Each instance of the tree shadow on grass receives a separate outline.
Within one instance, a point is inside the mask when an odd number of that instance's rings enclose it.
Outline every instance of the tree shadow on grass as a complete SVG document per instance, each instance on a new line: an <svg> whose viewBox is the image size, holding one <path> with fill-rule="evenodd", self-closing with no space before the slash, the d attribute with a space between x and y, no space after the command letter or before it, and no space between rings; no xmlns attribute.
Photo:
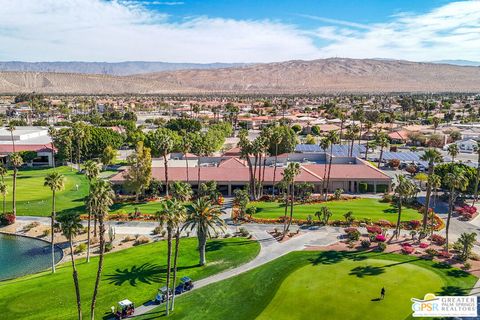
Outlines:
<svg viewBox="0 0 480 320"><path fill-rule="evenodd" d="M230 247L250 244L253 242L250 240L232 242L229 242L216 240L212 240L206 243L206 251L208 252L220 250L225 247Z"/></svg>
<svg viewBox="0 0 480 320"><path fill-rule="evenodd" d="M433 264L432 265L433 268L442 269L451 269L452 267L452 266L446 263L442 262L437 262Z"/></svg>
<svg viewBox="0 0 480 320"><path fill-rule="evenodd" d="M139 266L134 265L129 268L121 269L116 269L114 274L110 274L105 276L106 280L113 284L117 286L121 286L127 282L132 286L137 286L138 283L152 284L153 283L159 283L165 280L166 274L166 266L162 266L154 264L149 263L145 263ZM184 267L180 266L176 268L179 271L185 270L197 267L199 265L193 265Z"/></svg>
<svg viewBox="0 0 480 320"><path fill-rule="evenodd" d="M385 272L385 268L381 267L373 266L366 265L368 266L359 266L354 268L350 271L349 275L355 276L359 278L362 278L366 276L374 276L379 275Z"/></svg>
<svg viewBox="0 0 480 320"><path fill-rule="evenodd" d="M441 291L437 292L438 295L445 296L454 296L461 295L459 296L467 295L469 291L469 289L463 288L456 286L445 286L441 288Z"/></svg>
<svg viewBox="0 0 480 320"><path fill-rule="evenodd" d="M468 277L469 275L469 273L465 271L456 269L451 270L447 271L447 275L452 277L459 278Z"/></svg>
<svg viewBox="0 0 480 320"><path fill-rule="evenodd" d="M333 251L328 251L324 252L321 252L316 258L312 258L308 260L314 265L329 265L338 263L342 261L349 255L347 252Z"/></svg>

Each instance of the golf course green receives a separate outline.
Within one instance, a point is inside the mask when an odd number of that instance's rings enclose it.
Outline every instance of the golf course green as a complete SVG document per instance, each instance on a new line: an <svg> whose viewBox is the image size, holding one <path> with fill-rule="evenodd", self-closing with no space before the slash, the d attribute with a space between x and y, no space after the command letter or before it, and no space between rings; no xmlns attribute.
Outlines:
<svg viewBox="0 0 480 320"><path fill-rule="evenodd" d="M107 254L102 275L97 303L96 315L99 319L110 313L110 307L116 305L119 300L130 299L138 306L154 298L158 288L165 284L166 268L166 240L138 246L124 250ZM76 319L76 312L75 293L69 257L66 257L66 262L58 266L55 275L48 271L7 281L0 282L0 318L5 320L24 319ZM178 277L189 276L195 280L201 279L222 271L242 264L254 258L259 252L259 242L242 238L233 238L217 240L209 240L207 244L207 266L200 267L198 263L197 238L185 238L181 240L178 269ZM77 265L84 317L89 318L89 310L98 263L98 258L94 257L89 264L83 259L78 260Z"/></svg>
<svg viewBox="0 0 480 320"><path fill-rule="evenodd" d="M315 213L323 207L327 207L331 210L332 214L330 221L335 220L344 220L343 215L349 211L353 212L353 217L358 220L368 218L375 222L379 220L387 220L396 223L397 217L397 210L394 204L382 202L378 199L366 198L360 198L348 200L335 200L321 203L305 204L296 204L294 207L294 219L306 219L310 215L316 220ZM284 204L279 202L251 202L249 206L253 206L257 208L254 218L262 218L275 219L284 215ZM401 221L420 220L421 216L417 210L403 207Z"/></svg>
<svg viewBox="0 0 480 320"><path fill-rule="evenodd" d="M411 298L421 298L427 293L446 295L464 295L469 293L477 278L464 271L439 263L411 256L371 252L366 253L330 251L326 252L302 251L294 252L235 277L204 287L182 296L177 300L175 312L168 317L174 319L232 319L236 320L265 319L317 319L342 320L349 319L376 320L380 319L401 320L411 318ZM138 319L153 319L163 315L163 310L158 308ZM386 290L385 299L380 300L380 291L383 286Z"/></svg>

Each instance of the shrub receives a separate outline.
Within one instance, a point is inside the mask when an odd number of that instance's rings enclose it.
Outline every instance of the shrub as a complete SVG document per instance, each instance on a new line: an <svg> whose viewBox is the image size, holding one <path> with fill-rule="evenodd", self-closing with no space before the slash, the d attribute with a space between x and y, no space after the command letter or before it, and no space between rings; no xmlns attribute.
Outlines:
<svg viewBox="0 0 480 320"><path fill-rule="evenodd" d="M243 237L248 237L250 233L249 233L247 229L243 227L242 227L240 228L239 229L239 234Z"/></svg>
<svg viewBox="0 0 480 320"><path fill-rule="evenodd" d="M425 243L423 242L419 244L419 247L423 249L428 248L429 244L428 246L428 243Z"/></svg>
<svg viewBox="0 0 480 320"><path fill-rule="evenodd" d="M362 240L361 243L362 248L365 248L366 249L370 247L371 243L369 240Z"/></svg>
<svg viewBox="0 0 480 320"><path fill-rule="evenodd" d="M107 242L105 245L105 252L110 252L113 248L113 244L111 242Z"/></svg>
<svg viewBox="0 0 480 320"><path fill-rule="evenodd" d="M378 220L376 224L381 227L389 227L393 226L391 222L387 220Z"/></svg>
<svg viewBox="0 0 480 320"><path fill-rule="evenodd" d="M246 214L250 215L251 216L255 215L256 211L257 213L257 208L254 206L252 206L246 209Z"/></svg>
<svg viewBox="0 0 480 320"><path fill-rule="evenodd" d="M231 236L231 234L229 233L225 233L224 236L224 238L230 238Z"/></svg>
<svg viewBox="0 0 480 320"><path fill-rule="evenodd" d="M376 242L380 242L382 243L386 241L386 237L382 234L378 234L375 236L375 240Z"/></svg>
<svg viewBox="0 0 480 320"><path fill-rule="evenodd" d="M145 236L140 236L135 240L134 245L138 245L145 244L150 242L150 238L149 238Z"/></svg>
<svg viewBox="0 0 480 320"><path fill-rule="evenodd" d="M385 243L383 242L379 242L381 243L378 243L376 250L381 252L385 251L386 247L387 247Z"/></svg>
<svg viewBox="0 0 480 320"><path fill-rule="evenodd" d="M402 253L406 254L410 254L414 253L415 249L413 247L409 246L403 246L401 250L402 252Z"/></svg>
<svg viewBox="0 0 480 320"><path fill-rule="evenodd" d="M442 236L437 234L433 234L431 237L431 241L436 244L440 246L445 244L446 240L445 237Z"/></svg>
<svg viewBox="0 0 480 320"><path fill-rule="evenodd" d="M163 230L164 229L160 226L156 226L158 227L155 227L152 233L153 235L157 235L161 234L161 233Z"/></svg>
<svg viewBox="0 0 480 320"><path fill-rule="evenodd" d="M347 234L348 238L350 239L348 240L355 241L359 240L359 239L361 235L361 233L357 230L353 231L355 232L351 232Z"/></svg>
<svg viewBox="0 0 480 320"><path fill-rule="evenodd" d="M128 235L123 239L123 242L129 242L134 240L136 239L132 236Z"/></svg>
<svg viewBox="0 0 480 320"><path fill-rule="evenodd" d="M43 237L48 237L46 236L50 235L51 232L50 229L47 229L43 230L43 231L41 235Z"/></svg>
<svg viewBox="0 0 480 320"><path fill-rule="evenodd" d="M15 223L15 219L16 219L15 215L8 213L1 216L0 217L0 225L11 225Z"/></svg>
<svg viewBox="0 0 480 320"><path fill-rule="evenodd" d="M440 257L447 258L451 258L452 254L446 251L441 251L439 254Z"/></svg>
<svg viewBox="0 0 480 320"><path fill-rule="evenodd" d="M437 255L438 253L438 251L432 248L428 248L430 249L426 249L425 252L427 254L430 256L432 256L432 257Z"/></svg>
<svg viewBox="0 0 480 320"><path fill-rule="evenodd" d="M36 221L31 223L30 223L25 226L24 226L22 230L25 232L27 232L36 227L40 225L40 223Z"/></svg>
<svg viewBox="0 0 480 320"><path fill-rule="evenodd" d="M409 221L409 227L414 230L418 228L420 225L420 221L418 220L413 220Z"/></svg>
<svg viewBox="0 0 480 320"><path fill-rule="evenodd" d="M358 231L357 228L351 227L347 227L349 228L346 228L345 227L344 232L348 234L349 233L355 232Z"/></svg>
<svg viewBox="0 0 480 320"><path fill-rule="evenodd" d="M390 159L388 163L388 164L391 168L396 169L400 166L400 160L398 159Z"/></svg>
<svg viewBox="0 0 480 320"><path fill-rule="evenodd" d="M76 254L81 253L86 251L87 247L86 243L81 243L79 244L75 247L74 252Z"/></svg>
<svg viewBox="0 0 480 320"><path fill-rule="evenodd" d="M377 226L367 226L366 228L368 233L377 234L381 234L382 232L382 231L381 227Z"/></svg>
<svg viewBox="0 0 480 320"><path fill-rule="evenodd" d="M382 197L381 202L389 203L393 202L393 195L387 194L389 193L384 193Z"/></svg>
<svg viewBox="0 0 480 320"><path fill-rule="evenodd" d="M471 269L471 263L467 262L465 262L463 266L464 271L465 270L467 270Z"/></svg>

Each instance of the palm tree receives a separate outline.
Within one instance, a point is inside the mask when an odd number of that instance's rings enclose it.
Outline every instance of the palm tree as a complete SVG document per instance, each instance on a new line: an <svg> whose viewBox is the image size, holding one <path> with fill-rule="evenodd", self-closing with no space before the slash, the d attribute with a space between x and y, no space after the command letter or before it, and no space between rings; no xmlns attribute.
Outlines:
<svg viewBox="0 0 480 320"><path fill-rule="evenodd" d="M377 137L376 138L376 143L380 148L380 154L378 162L378 167L379 169L382 161L384 149L388 147L389 143L388 139L385 133L378 133Z"/></svg>
<svg viewBox="0 0 480 320"><path fill-rule="evenodd" d="M326 200L328 196L328 192L329 188L331 171L333 155L333 145L338 143L339 139L339 137L336 131L330 131L327 136L327 138L329 141L330 149L330 153L328 169L327 179L325 195L325 200Z"/></svg>
<svg viewBox="0 0 480 320"><path fill-rule="evenodd" d="M324 171L322 181L322 190L321 188L322 196L325 191L325 185L327 173L327 169L326 156L327 150L331 144L329 138L327 137L325 137L321 139L319 145L321 147L325 154L325 158Z"/></svg>
<svg viewBox="0 0 480 320"><path fill-rule="evenodd" d="M78 319L81 320L82 319L81 300L77 269L76 268L74 257L73 242L73 238L75 238L83 227L81 223L80 214L76 212L64 212L59 215L57 220L60 224L60 226L62 233L67 239L69 243L73 275L73 279L75 287L76 298L78 315Z"/></svg>
<svg viewBox="0 0 480 320"><path fill-rule="evenodd" d="M465 233L465 232L460 235L458 242L461 246L462 250L461 251L460 256L463 261L466 261L469 257L472 249L476 241L476 233Z"/></svg>
<svg viewBox="0 0 480 320"><path fill-rule="evenodd" d="M372 129L373 125L371 121L367 121L365 124L365 127L366 131L365 135L367 139L371 129ZM365 145L365 160L368 160L367 155L368 157L368 154L369 142L367 141Z"/></svg>
<svg viewBox="0 0 480 320"><path fill-rule="evenodd" d="M165 225L167 230L167 267L166 286L167 290L166 309L166 315L168 316L170 310L169 305L169 290L171 271L171 264L172 242L172 238L174 230L178 230L180 224L183 219L185 208L181 203L176 200L166 200L163 204L162 209L155 213L159 221L160 225ZM172 286L173 290L175 289L175 285ZM174 281L175 279L176 273L174 277ZM177 258L175 256L175 261Z"/></svg>
<svg viewBox="0 0 480 320"><path fill-rule="evenodd" d="M8 192L8 188L4 181L0 181L0 194L2 194L3 200L3 213L5 216L6 212L6 196Z"/></svg>
<svg viewBox="0 0 480 320"><path fill-rule="evenodd" d="M172 198L183 202L188 201L191 197L193 193L191 186L189 183L180 181L176 181L171 184L171 192Z"/></svg>
<svg viewBox="0 0 480 320"><path fill-rule="evenodd" d="M425 208L423 216L423 230L425 231L427 227L428 212L430 208L430 201L432 189L430 182L430 178L434 173L434 167L435 163L439 163L443 161L443 157L438 150L431 148L426 150L420 159L428 162L428 175L426 195L425 204Z"/></svg>
<svg viewBox="0 0 480 320"><path fill-rule="evenodd" d="M292 221L293 217L293 212L295 197L295 178L299 173L300 175L300 164L295 162L290 162L285 170L288 173L286 174L289 178L289 182L291 191L290 200L290 218L288 222L288 224L284 232L284 236L288 231Z"/></svg>
<svg viewBox="0 0 480 320"><path fill-rule="evenodd" d="M87 160L84 165L84 169L85 175L89 181L90 187L91 188L92 181L96 180L100 173L99 166L97 162L92 160ZM91 227L92 209L87 205L88 212L87 231L87 256L86 261L90 263L90 243ZM94 236L96 236L96 232L97 228L96 225L97 220L94 216Z"/></svg>
<svg viewBox="0 0 480 320"><path fill-rule="evenodd" d="M52 141L51 143L51 147L52 165L54 169L55 167L55 155L54 140L56 136L56 129L52 126L50 126L48 130L48 133Z"/></svg>
<svg viewBox="0 0 480 320"><path fill-rule="evenodd" d="M191 137L186 133L184 133L181 140L181 146L180 144L181 152L182 152L185 159L186 171L186 182L189 183L189 166L187 154L191 151L192 146Z"/></svg>
<svg viewBox="0 0 480 320"><path fill-rule="evenodd" d="M91 208L99 222L99 260L95 284L91 304L91 320L94 320L94 313L96 301L98 293L98 287L99 287L104 260L105 244L105 232L104 217L108 214L109 208L113 203L114 194L109 181L103 180L95 180L95 182L91 184L90 191L88 198L88 206Z"/></svg>
<svg viewBox="0 0 480 320"><path fill-rule="evenodd" d="M476 202L477 200L478 202L478 187L480 180L480 141L477 141L477 145L475 147L475 152L476 152L478 157L477 160L477 169L475 182L474 191L474 198L472 204L472 206L474 206Z"/></svg>
<svg viewBox="0 0 480 320"><path fill-rule="evenodd" d="M168 160L167 155L174 149L175 143L174 137L172 131L168 129L158 129L156 138L158 139L156 142L159 153L162 155L164 161L165 175L165 186L166 196L169 197L169 187L168 164Z"/></svg>
<svg viewBox="0 0 480 320"><path fill-rule="evenodd" d="M15 153L15 142L14 138L13 133L15 130L16 129L12 121L10 121L7 127L7 130L10 132L12 144L12 153Z"/></svg>
<svg viewBox="0 0 480 320"><path fill-rule="evenodd" d="M444 178L444 182L449 188L449 192L448 213L446 227L446 240L445 249L448 253L449 228L451 216L454 208L454 204L457 196L456 191L465 191L469 183L468 179L465 175L463 170L458 167L453 167L452 171L446 174Z"/></svg>
<svg viewBox="0 0 480 320"><path fill-rule="evenodd" d="M447 147L447 151L448 153L451 157L451 162L453 163L455 159L455 158L459 153L459 148L457 144L453 143Z"/></svg>
<svg viewBox="0 0 480 320"><path fill-rule="evenodd" d="M271 135L270 136L270 144L271 144L275 145L274 164L273 176L272 187L272 196L276 195L275 194L276 175L278 158L278 146L281 142L281 136L278 132L273 130Z"/></svg>
<svg viewBox="0 0 480 320"><path fill-rule="evenodd" d="M398 199L398 213L396 229L396 238L398 239L400 232L401 213L402 211L403 201L408 198L412 196L415 192L415 185L403 175L396 175L397 182L395 188L394 186L394 191L397 195Z"/></svg>
<svg viewBox="0 0 480 320"><path fill-rule="evenodd" d="M10 156L10 160L11 164L13 167L13 175L12 196L12 212L15 217L16 215L16 185L18 172L18 168L23 164L23 160L19 153L12 153Z"/></svg>
<svg viewBox="0 0 480 320"><path fill-rule="evenodd" d="M182 229L190 228L190 230L196 229L198 243L199 257L200 255L199 263L200 267L206 264L206 260L205 253L207 237L211 236L211 232L216 230L218 228L223 231L225 224L220 216L222 213L220 206L212 204L211 201L205 198L199 198L196 202L192 203L191 207L188 208L187 217L186 221Z"/></svg>
<svg viewBox="0 0 480 320"><path fill-rule="evenodd" d="M54 228L56 212L56 192L62 190L65 184L65 180L64 176L59 173L55 171L46 176L44 182L44 187L49 187L52 192L52 201L51 224L51 243L52 265L52 273L55 273L55 267L54 244Z"/></svg>
<svg viewBox="0 0 480 320"><path fill-rule="evenodd" d="M83 141L85 137L85 130L84 126L86 126L81 122L75 122L73 126L73 131L72 133L75 138L76 142L76 147L77 165L78 171L81 171L80 163L81 159L81 155L83 143Z"/></svg>

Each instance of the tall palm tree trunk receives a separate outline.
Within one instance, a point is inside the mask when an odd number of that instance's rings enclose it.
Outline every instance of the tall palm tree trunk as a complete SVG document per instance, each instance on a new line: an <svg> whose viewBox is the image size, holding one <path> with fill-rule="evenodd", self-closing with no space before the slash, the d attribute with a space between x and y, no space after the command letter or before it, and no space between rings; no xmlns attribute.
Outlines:
<svg viewBox="0 0 480 320"><path fill-rule="evenodd" d="M450 192L449 201L448 213L446 225L446 236L445 251L448 252L449 236L449 231L450 221L453 209L454 193L454 188L451 188Z"/></svg>
<svg viewBox="0 0 480 320"><path fill-rule="evenodd" d="M166 152L163 156L164 160L165 172L165 178L166 194L167 198L169 195L169 188L168 171L168 161Z"/></svg>
<svg viewBox="0 0 480 320"><path fill-rule="evenodd" d="M427 227L428 214L430 206L431 195L432 187L429 181L427 181L427 186L425 204L425 210L423 216L423 222L422 220L423 230L425 231ZM428 177L430 177L433 173L433 164L432 162L429 166L428 173Z"/></svg>
<svg viewBox="0 0 480 320"><path fill-rule="evenodd" d="M480 152L478 152L477 167L476 177L475 181L474 192L474 197L472 202L472 206L476 205L475 204L478 200L478 185L480 181Z"/></svg>
<svg viewBox="0 0 480 320"><path fill-rule="evenodd" d="M104 237L105 231L104 220L103 215L100 215L99 218L99 236L100 250L98 266L95 284L92 298L91 307L91 320L95 320L94 312L98 293L99 283L100 285L101 274L103 269L104 259L105 240Z"/></svg>
<svg viewBox="0 0 480 320"><path fill-rule="evenodd" d="M287 185L285 192L285 202L284 219L284 226L283 235L287 234L286 233L287 227L287 217L289 201L289 195L290 185Z"/></svg>
<svg viewBox="0 0 480 320"><path fill-rule="evenodd" d="M331 169L332 165L332 158L333 148L333 144L331 144L331 152L329 162L328 171L327 182L325 194L325 200L329 199L328 198L328 194L330 182Z"/></svg>
<svg viewBox="0 0 480 320"><path fill-rule="evenodd" d="M186 152L184 155L185 159L186 169L186 182L189 183L189 165L188 160Z"/></svg>
<svg viewBox="0 0 480 320"><path fill-rule="evenodd" d="M6 196L7 195L3 194L3 213L5 216L6 212Z"/></svg>
<svg viewBox="0 0 480 320"><path fill-rule="evenodd" d="M275 146L275 159L273 175L272 196L276 195L275 194L275 190L276 174L277 168L278 150L278 143L276 143Z"/></svg>
<svg viewBox="0 0 480 320"><path fill-rule="evenodd" d="M90 262L90 255L91 231L91 212L92 211L88 210L88 214L87 231L87 256L86 261L87 263Z"/></svg>
<svg viewBox="0 0 480 320"><path fill-rule="evenodd" d="M197 231L197 235L199 246L199 248L198 246L200 260L199 261L199 265L202 266L206 264L206 253L205 255L206 248L206 244L207 236L203 230L199 230Z"/></svg>
<svg viewBox="0 0 480 320"><path fill-rule="evenodd" d="M79 286L78 275L74 258L74 252L73 248L72 239L71 238L69 239L70 253L72 266L73 274L73 278L75 287L76 297L78 316L78 320L82 320L81 299Z"/></svg>
<svg viewBox="0 0 480 320"><path fill-rule="evenodd" d="M294 180L291 185L291 190L290 209L290 215L287 227L285 233L288 232L292 222L293 216L293 210L295 198L295 191Z"/></svg>
<svg viewBox="0 0 480 320"><path fill-rule="evenodd" d="M52 268L52 273L55 273L55 259L54 240L54 231L55 215L56 217L55 210L55 191L52 191L52 204L51 223L51 248Z"/></svg>
<svg viewBox="0 0 480 320"><path fill-rule="evenodd" d="M16 166L14 166L13 173L13 177L12 196L12 212L15 217L16 215L16 188L17 176L18 170Z"/></svg>
<svg viewBox="0 0 480 320"><path fill-rule="evenodd" d="M172 286L173 290L172 299L170 310L172 311L174 310L175 296L176 281L177 275L177 268L178 258L180 239L180 230L178 227L176 232L175 239L175 250L174 254L173 271L173 282Z"/></svg>
<svg viewBox="0 0 480 320"><path fill-rule="evenodd" d="M172 242L172 230L169 226L167 229L167 266L166 287L166 304L165 306L166 310L166 314L168 317L170 311L169 306L169 301L170 297L169 290L170 286L171 266L171 262Z"/></svg>
<svg viewBox="0 0 480 320"><path fill-rule="evenodd" d="M398 239L399 238L400 230L401 215L402 209L402 200L403 200L401 196L399 197L398 208L398 215L397 219L396 234L396 239Z"/></svg>

